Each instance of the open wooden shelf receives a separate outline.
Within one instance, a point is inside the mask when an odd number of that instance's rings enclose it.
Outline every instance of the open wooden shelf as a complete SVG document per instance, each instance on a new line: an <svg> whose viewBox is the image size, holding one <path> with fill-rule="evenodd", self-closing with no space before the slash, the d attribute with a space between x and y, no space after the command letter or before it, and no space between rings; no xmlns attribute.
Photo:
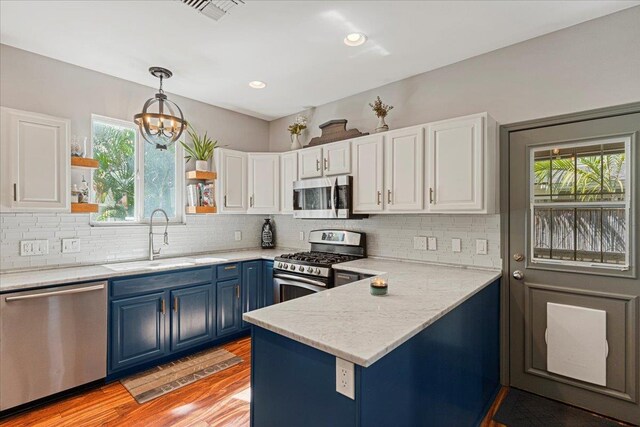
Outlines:
<svg viewBox="0 0 640 427"><path fill-rule="evenodd" d="M94 169L99 167L99 161L95 159L91 158L75 157L71 157L71 166L73 167L92 168Z"/></svg>
<svg viewBox="0 0 640 427"><path fill-rule="evenodd" d="M217 179L217 173L215 172L197 171L188 171L186 174L186 178L189 179L197 180L212 181Z"/></svg>
<svg viewBox="0 0 640 427"><path fill-rule="evenodd" d="M98 208L99 208L98 204L88 203L71 203L71 213L93 213L98 212Z"/></svg>
<svg viewBox="0 0 640 427"><path fill-rule="evenodd" d="M212 214L217 213L217 209L216 207L206 206L187 206L186 209L186 213L189 214Z"/></svg>

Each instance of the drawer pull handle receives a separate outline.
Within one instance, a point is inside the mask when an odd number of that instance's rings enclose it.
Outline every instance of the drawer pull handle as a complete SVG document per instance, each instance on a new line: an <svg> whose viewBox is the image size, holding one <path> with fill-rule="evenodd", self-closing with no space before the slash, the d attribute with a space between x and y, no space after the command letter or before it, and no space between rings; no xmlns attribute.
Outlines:
<svg viewBox="0 0 640 427"><path fill-rule="evenodd" d="M324 160L324 169L325 171L328 170L328 159L326 158L322 159Z"/></svg>
<svg viewBox="0 0 640 427"><path fill-rule="evenodd" d="M165 300L166 299L162 298L161 303L161 314L164 315L165 315L166 311L166 307Z"/></svg>
<svg viewBox="0 0 640 427"><path fill-rule="evenodd" d="M176 296L174 296L174 302L173 306L174 312L178 313L178 297Z"/></svg>
<svg viewBox="0 0 640 427"><path fill-rule="evenodd" d="M433 204L434 202L434 192L433 188L430 188L429 191L429 196L430 204Z"/></svg>
<svg viewBox="0 0 640 427"><path fill-rule="evenodd" d="M377 196L377 204L380 205L381 205L382 202L381 197L382 199L382 195L381 191L378 191L377 194L378 198Z"/></svg>
<svg viewBox="0 0 640 427"><path fill-rule="evenodd" d="M318 159L316 159L316 170L319 171L320 171L320 160Z"/></svg>
<svg viewBox="0 0 640 427"><path fill-rule="evenodd" d="M226 266L225 265L224 270L234 270L238 267L235 265L231 266Z"/></svg>
<svg viewBox="0 0 640 427"><path fill-rule="evenodd" d="M236 298L239 299L240 299L240 290L239 285L236 285L235 290L236 288Z"/></svg>
<svg viewBox="0 0 640 427"><path fill-rule="evenodd" d="M392 202L392 198L391 200L392 193L390 189L387 192L387 203L391 204Z"/></svg>

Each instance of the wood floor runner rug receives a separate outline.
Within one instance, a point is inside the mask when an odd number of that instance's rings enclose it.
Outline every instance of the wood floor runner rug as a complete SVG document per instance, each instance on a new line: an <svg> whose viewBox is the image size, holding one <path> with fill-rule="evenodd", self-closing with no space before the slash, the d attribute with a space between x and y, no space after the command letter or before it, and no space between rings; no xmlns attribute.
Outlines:
<svg viewBox="0 0 640 427"><path fill-rule="evenodd" d="M215 348L200 352L128 377L121 380L122 385L127 389L137 402L142 404L158 397L216 373L242 362L242 360L234 354L221 348Z"/></svg>

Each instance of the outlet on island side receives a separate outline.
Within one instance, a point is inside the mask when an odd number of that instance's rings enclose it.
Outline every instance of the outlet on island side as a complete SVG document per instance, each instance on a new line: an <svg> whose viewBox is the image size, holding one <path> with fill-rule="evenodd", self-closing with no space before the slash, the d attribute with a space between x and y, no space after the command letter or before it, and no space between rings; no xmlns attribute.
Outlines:
<svg viewBox="0 0 640 427"><path fill-rule="evenodd" d="M355 380L354 363L336 357L336 391L351 399L355 400Z"/></svg>
<svg viewBox="0 0 640 427"><path fill-rule="evenodd" d="M235 231L234 235L235 237L235 241L239 241L242 240L242 235L241 231Z"/></svg>
<svg viewBox="0 0 640 427"><path fill-rule="evenodd" d="M299 239L300 241L304 241L305 238L304 233L305 235L304 231L300 231L299 234Z"/></svg>

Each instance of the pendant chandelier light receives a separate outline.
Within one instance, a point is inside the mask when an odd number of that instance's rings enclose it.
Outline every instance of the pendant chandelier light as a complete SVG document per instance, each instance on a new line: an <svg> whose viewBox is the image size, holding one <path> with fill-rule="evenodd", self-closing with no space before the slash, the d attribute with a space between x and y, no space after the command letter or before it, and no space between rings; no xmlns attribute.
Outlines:
<svg viewBox="0 0 640 427"><path fill-rule="evenodd" d="M138 126L143 137L147 142L153 145L160 150L166 150L168 146L178 140L187 125L182 112L178 105L168 99L164 93L162 85L164 79L172 77L172 72L167 69L160 67L152 67L148 70L153 76L160 79L160 86L157 94L145 102L142 113L136 114L133 119ZM155 112L150 111L154 108Z"/></svg>

